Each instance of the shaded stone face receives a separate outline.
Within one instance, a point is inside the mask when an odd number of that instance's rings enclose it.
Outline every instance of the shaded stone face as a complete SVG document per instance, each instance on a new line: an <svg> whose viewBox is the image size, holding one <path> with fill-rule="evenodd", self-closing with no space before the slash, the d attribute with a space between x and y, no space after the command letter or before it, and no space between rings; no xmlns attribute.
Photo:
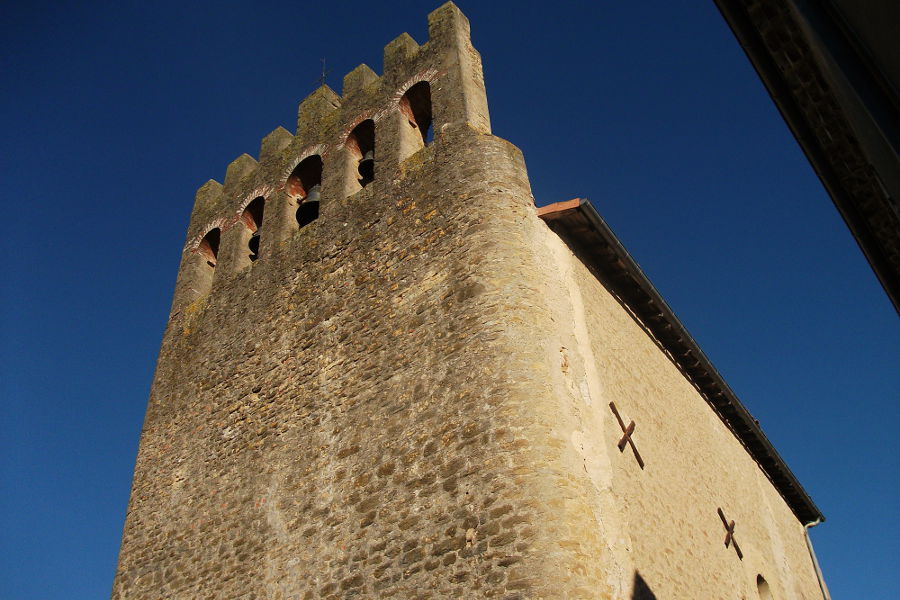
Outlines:
<svg viewBox="0 0 900 600"><path fill-rule="evenodd" d="M297 135L279 128L263 139L259 163L245 154L229 165L223 186L211 180L198 191L143 430L112 598L557 598L682 597L710 559L727 575L696 586L694 597L719 597L722 583L743 591L744 567L720 545L721 523L701 519L713 486L687 492L677 486L699 457L724 456L714 467L730 496L749 486L753 500L725 507L742 519L735 532L750 568L764 570L773 591L814 587L798 523L740 446L647 335L536 215L523 159L516 147L491 135L479 57L468 41L468 23L456 7L449 3L429 15L430 41L420 47L405 34L387 46L381 78L362 64L345 78L342 97L323 86L300 104ZM660 469L671 419L696 419L711 432L709 445L677 446L686 456ZM638 425L630 434L648 463L646 471L624 461L615 446L623 433L604 405L613 398ZM642 408L642 398L661 390L678 398L671 414ZM375 148L372 180L362 187L359 182L360 141ZM749 506L766 498L764 521L748 527ZM351 138L361 123L372 120L374 139ZM688 504L696 505L693 526L677 515ZM248 234L259 233L253 261L248 256ZM433 141L421 130L431 121Z"/></svg>
<svg viewBox="0 0 900 600"><path fill-rule="evenodd" d="M507 208L531 209L531 197L520 152L489 134L479 57L469 45L465 18L450 4L430 16L431 41L421 48L404 35L386 48L386 73L381 79L362 66L346 77L343 98L323 88L302 103L297 136L277 130L264 139L260 163L245 155L230 165L224 186L210 182L198 192L169 324L161 350L143 434L113 597L322 598L412 596L428 588L448 597L497 596L528 587L528 571L514 572L536 536L532 505L521 502L509 466L529 446L522 434L494 423L509 394L494 362L504 338L504 298L496 286L516 277L497 261L516 246L502 241L515 219L501 216ZM311 187L320 186L318 217L300 229L297 215ZM359 186L359 160L374 148L373 180ZM412 116L435 122L436 135L429 145ZM417 84L413 113L400 107L407 90ZM222 231L213 262L207 232ZM247 242L258 232L258 255L248 259Z"/></svg>
<svg viewBox="0 0 900 600"><path fill-rule="evenodd" d="M422 166L384 194L367 188L344 202L324 203L320 217L240 272L215 282L212 293L174 318L164 342L143 438L117 585L121 598L163 591L185 597L206 593L229 598L254 590L262 597L343 597L355 591L372 598L392 591L409 598L421 587L443 590L446 597L464 597L473 589L506 584L508 567L520 561L534 533L527 508L513 510L517 486L507 473L510 457L528 445L516 432L494 425L508 383L497 379L495 358L503 332L503 297L487 291L499 269L488 264L497 229L491 222L496 203L523 204L528 190L518 190L519 199L489 191L484 167L469 167L470 179L460 181L469 156L494 151L510 171L522 168L514 148L492 137L455 140L461 152L438 165L434 155L422 157ZM440 188L466 190L450 198ZM149 568L149 577L133 576Z"/></svg>

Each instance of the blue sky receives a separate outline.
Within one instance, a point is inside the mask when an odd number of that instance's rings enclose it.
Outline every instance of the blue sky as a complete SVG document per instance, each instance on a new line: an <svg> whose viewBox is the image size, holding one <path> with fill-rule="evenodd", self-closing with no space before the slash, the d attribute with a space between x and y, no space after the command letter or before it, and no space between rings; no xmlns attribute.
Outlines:
<svg viewBox="0 0 900 600"><path fill-rule="evenodd" d="M362 61L380 72L382 46L405 30L421 43L427 39L426 15L438 2L125 3L23 2L6 4L0 29L3 205L5 214L0 371L0 598L72 599L105 598L110 592L143 415L195 190L210 177L222 181L227 163L242 153L258 154L259 140L278 125L294 130L297 103L314 88L323 55L328 60L328 83L339 92L342 76ZM711 0L700 2L461 2L482 55L494 133L515 143L525 153L535 197L541 205L578 196L590 198L767 433L828 519L812 536L834 598L891 598L895 593L897 461L894 443L900 385L900 322L851 236Z"/></svg>

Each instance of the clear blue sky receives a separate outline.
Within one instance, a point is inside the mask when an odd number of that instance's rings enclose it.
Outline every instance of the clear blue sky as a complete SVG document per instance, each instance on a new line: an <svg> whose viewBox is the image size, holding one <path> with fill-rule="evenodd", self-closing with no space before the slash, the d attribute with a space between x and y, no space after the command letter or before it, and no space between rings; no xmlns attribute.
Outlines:
<svg viewBox="0 0 900 600"><path fill-rule="evenodd" d="M403 30L424 43L427 14L438 2L369 2L6 2L0 26L3 214L0 445L0 597L7 599L97 599L110 592L144 410L195 190L210 177L222 181L227 163L243 152L257 155L260 138L280 124L293 131L297 102L314 89L322 56L327 57L332 88L361 61L380 71L382 47ZM849 233L712 2L460 2L472 23L474 44L482 53L494 132L523 149L538 203L589 197L754 415L829 520L813 531L813 539L834 598L896 598L898 367L900 363L900 322Z"/></svg>

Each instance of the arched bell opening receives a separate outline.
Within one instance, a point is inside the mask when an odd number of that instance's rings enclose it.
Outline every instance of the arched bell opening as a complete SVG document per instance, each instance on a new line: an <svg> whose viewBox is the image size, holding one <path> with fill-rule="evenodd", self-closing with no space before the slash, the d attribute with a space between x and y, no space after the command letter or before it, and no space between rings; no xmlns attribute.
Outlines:
<svg viewBox="0 0 900 600"><path fill-rule="evenodd" d="M301 161L288 177L286 187L288 195L299 204L295 216L300 229L318 217L323 163L320 155L312 155Z"/></svg>
<svg viewBox="0 0 900 600"><path fill-rule="evenodd" d="M257 197L247 205L241 216L240 221L244 226L241 237L241 248L246 248L239 255L241 266L244 266L255 261L259 258L259 249L264 215L265 201L264 197Z"/></svg>
<svg viewBox="0 0 900 600"><path fill-rule="evenodd" d="M356 167L357 175L356 180L360 188L364 188L374 180L375 125L373 119L367 119L356 126L347 139L346 145L350 152L355 158L357 163Z"/></svg>
<svg viewBox="0 0 900 600"><path fill-rule="evenodd" d="M221 237L221 230L218 228L214 228L205 235L198 245L197 252L209 268L214 270L217 264L218 251Z"/></svg>
<svg viewBox="0 0 900 600"><path fill-rule="evenodd" d="M416 130L421 138L422 146L428 145L433 140L432 109L430 85L427 81L421 81L410 87L402 97L400 103L400 109L406 118L408 126Z"/></svg>
<svg viewBox="0 0 900 600"><path fill-rule="evenodd" d="M399 122L399 157L402 161L426 146L432 141L433 133L431 95L430 84L426 81L420 81L409 88L400 99L398 107L400 112L395 117Z"/></svg>
<svg viewBox="0 0 900 600"><path fill-rule="evenodd" d="M190 299L191 301L208 293L211 288L217 263L221 234L220 228L214 228L205 234L194 250L187 276L190 282L188 287L192 290Z"/></svg>

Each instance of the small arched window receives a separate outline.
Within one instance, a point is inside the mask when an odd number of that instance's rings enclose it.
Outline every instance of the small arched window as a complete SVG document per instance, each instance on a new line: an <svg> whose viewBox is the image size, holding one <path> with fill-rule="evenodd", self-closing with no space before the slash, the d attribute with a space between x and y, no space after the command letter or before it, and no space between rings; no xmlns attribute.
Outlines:
<svg viewBox="0 0 900 600"><path fill-rule="evenodd" d="M761 575L757 575L757 587L759 598L762 600L773 600L773 596L771 592L769 584L766 581L764 577L760 574Z"/></svg>
<svg viewBox="0 0 900 600"><path fill-rule="evenodd" d="M240 220L244 227L242 233L241 246L247 249L239 254L241 266L245 266L259 258L259 247L263 222L265 203L264 197L257 197L248 204L242 215Z"/></svg>
<svg viewBox="0 0 900 600"><path fill-rule="evenodd" d="M300 162L288 178L286 184L287 192L299 205L296 212L296 218L300 229L318 217L323 162L320 155L312 155Z"/></svg>
<svg viewBox="0 0 900 600"><path fill-rule="evenodd" d="M357 162L357 182L362 189L374 180L375 125L373 119L367 119L356 126L347 139L346 145Z"/></svg>

